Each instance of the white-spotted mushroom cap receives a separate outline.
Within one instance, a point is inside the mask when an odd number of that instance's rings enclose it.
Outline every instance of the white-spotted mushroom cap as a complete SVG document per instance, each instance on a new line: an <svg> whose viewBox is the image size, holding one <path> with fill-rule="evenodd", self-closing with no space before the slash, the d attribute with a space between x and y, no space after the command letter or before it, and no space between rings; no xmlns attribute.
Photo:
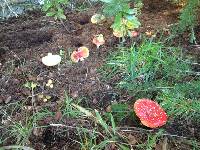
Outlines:
<svg viewBox="0 0 200 150"><path fill-rule="evenodd" d="M47 66L53 66L58 65L61 61L61 56L59 55L52 55L52 53L48 53L48 55L43 57L42 59L42 63Z"/></svg>
<svg viewBox="0 0 200 150"><path fill-rule="evenodd" d="M166 113L160 106L157 102L147 99L138 99L134 104L134 110L137 116L139 117L142 124L150 128L155 128L165 125L167 121L167 115Z"/></svg>

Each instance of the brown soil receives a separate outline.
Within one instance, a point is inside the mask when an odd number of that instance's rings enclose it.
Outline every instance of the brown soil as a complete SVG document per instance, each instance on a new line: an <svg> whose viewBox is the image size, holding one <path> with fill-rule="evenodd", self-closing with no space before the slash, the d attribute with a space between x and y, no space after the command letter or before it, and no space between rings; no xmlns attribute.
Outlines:
<svg viewBox="0 0 200 150"><path fill-rule="evenodd" d="M39 11L29 12L25 15L18 18L12 18L7 21L0 22L0 105L2 106L19 101L24 101L27 106L31 106L30 90L23 86L27 81L37 83L37 87L33 94L42 94L52 96L48 102L44 102L37 95L35 98L35 104L38 108L45 106L50 106L51 110L57 113L58 103L64 99L66 93L73 98L82 97L86 98L84 105L93 108L105 108L113 101L118 101L130 98L121 91L114 89L111 85L101 82L97 69L103 65L106 57L118 43L118 39L113 36L111 31L109 22L105 22L104 25L95 25L90 23L90 18L94 12L92 9L86 12L75 12L67 14L67 19L63 24L50 18L46 17ZM79 140L73 130L64 131L60 128L49 127L45 129L41 129L40 134L33 134L30 139L30 144L36 149L63 149L64 147L68 149L72 148L77 149L77 145L73 140ZM159 2L159 8L153 4L145 5L144 10L141 16L142 24L141 32L156 30L162 28L166 28L177 19L178 7L172 6L168 4ZM185 136L191 138L200 139L199 131L200 127L197 123L190 125L190 131L184 124L175 122L165 128L172 134L176 134L179 136ZM64 50L63 62L57 67L47 67L42 64L41 58L49 52L55 54L59 54L60 50ZM90 52L90 57L80 63L70 63L70 53L74 50L81 46L85 46L89 48ZM93 36L100 33L104 34L107 43L98 50L92 42ZM50 122L55 123L57 119L49 117L42 121L41 126ZM67 125L81 124L78 120L66 120ZM54 87L50 88L45 86L49 79L52 79ZM20 120L24 116L15 116ZM8 142L8 144L13 142Z"/></svg>

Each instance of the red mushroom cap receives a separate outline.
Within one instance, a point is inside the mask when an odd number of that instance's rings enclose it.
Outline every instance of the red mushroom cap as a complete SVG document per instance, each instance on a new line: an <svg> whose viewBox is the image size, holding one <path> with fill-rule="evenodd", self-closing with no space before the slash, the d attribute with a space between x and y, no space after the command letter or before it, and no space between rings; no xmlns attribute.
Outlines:
<svg viewBox="0 0 200 150"><path fill-rule="evenodd" d="M71 60L74 62L82 61L83 60L89 56L89 52L88 48L83 46L84 47L79 47L77 51L73 51L71 55Z"/></svg>
<svg viewBox="0 0 200 150"><path fill-rule="evenodd" d="M166 113L160 106L157 102L147 99L138 99L134 104L134 110L136 114L140 119L142 124L146 126L151 128L155 128L159 127L163 125L167 122L167 115Z"/></svg>

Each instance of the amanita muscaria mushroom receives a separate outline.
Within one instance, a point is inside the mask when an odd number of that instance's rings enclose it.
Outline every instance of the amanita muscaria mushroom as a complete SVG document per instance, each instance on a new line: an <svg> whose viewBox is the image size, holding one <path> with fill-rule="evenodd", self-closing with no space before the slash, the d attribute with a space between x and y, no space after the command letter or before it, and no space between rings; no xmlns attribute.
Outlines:
<svg viewBox="0 0 200 150"><path fill-rule="evenodd" d="M71 56L71 60L74 62L77 62L82 61L89 56L89 51L87 47L79 47L78 50L72 52Z"/></svg>
<svg viewBox="0 0 200 150"><path fill-rule="evenodd" d="M96 35L93 39L93 43L97 46L98 49L99 47L99 46L103 45L105 42L104 38L102 34L98 34L100 35Z"/></svg>
<svg viewBox="0 0 200 150"><path fill-rule="evenodd" d="M150 128L156 128L164 125L167 121L167 115L166 113L160 106L157 102L147 99L138 99L134 104L134 110L136 114L139 118L142 124Z"/></svg>
<svg viewBox="0 0 200 150"><path fill-rule="evenodd" d="M52 53L48 53L48 55L43 57L42 59L42 63L47 66L53 66L58 65L61 61L61 56L59 55L52 55Z"/></svg>

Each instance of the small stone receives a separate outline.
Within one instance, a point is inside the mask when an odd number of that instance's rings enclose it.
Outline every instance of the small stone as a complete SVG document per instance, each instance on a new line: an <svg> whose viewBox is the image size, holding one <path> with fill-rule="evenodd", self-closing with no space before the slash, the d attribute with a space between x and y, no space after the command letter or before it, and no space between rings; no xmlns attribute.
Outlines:
<svg viewBox="0 0 200 150"><path fill-rule="evenodd" d="M93 81L91 82L93 86L96 82L94 81Z"/></svg>
<svg viewBox="0 0 200 150"><path fill-rule="evenodd" d="M31 106L27 106L27 110L32 110L33 107Z"/></svg>
<svg viewBox="0 0 200 150"><path fill-rule="evenodd" d="M105 87L108 91L109 90L111 89L111 86L106 84Z"/></svg>
<svg viewBox="0 0 200 150"><path fill-rule="evenodd" d="M48 76L51 78L55 77L54 76L54 74L50 72Z"/></svg>
<svg viewBox="0 0 200 150"><path fill-rule="evenodd" d="M135 137L136 136L134 136L130 134L129 134L128 138L128 142L130 145L134 145L138 142L137 141Z"/></svg>
<svg viewBox="0 0 200 150"><path fill-rule="evenodd" d="M99 103L98 102L96 98L94 98L92 102L95 104Z"/></svg>
<svg viewBox="0 0 200 150"><path fill-rule="evenodd" d="M91 67L90 72L91 74L95 74L97 69L95 67L94 69L92 68Z"/></svg>
<svg viewBox="0 0 200 150"><path fill-rule="evenodd" d="M75 91L71 93L72 98L77 98L78 96L78 91Z"/></svg>

